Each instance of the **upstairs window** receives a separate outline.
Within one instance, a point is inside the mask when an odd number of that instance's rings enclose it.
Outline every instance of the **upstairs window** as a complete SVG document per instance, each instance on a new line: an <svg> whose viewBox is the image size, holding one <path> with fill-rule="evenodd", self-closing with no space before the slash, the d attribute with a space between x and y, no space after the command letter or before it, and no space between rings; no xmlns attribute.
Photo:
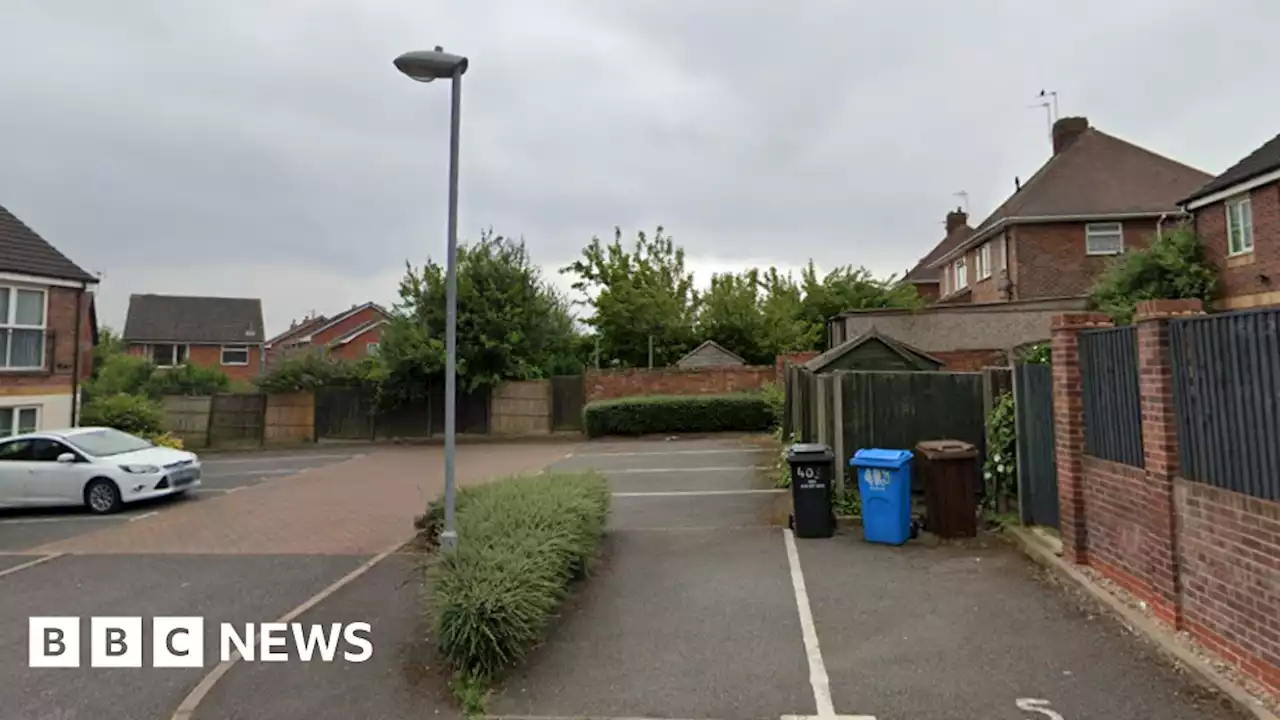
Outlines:
<svg viewBox="0 0 1280 720"><path fill-rule="evenodd" d="M44 368L45 362L46 314L46 294L44 290L0 285L0 370L39 370Z"/></svg>
<svg viewBox="0 0 1280 720"><path fill-rule="evenodd" d="M1253 223L1250 197L1246 196L1226 203L1226 210L1229 244L1229 255L1235 255L1247 253L1253 251Z"/></svg>
<svg viewBox="0 0 1280 720"><path fill-rule="evenodd" d="M983 280L991 277L992 271L992 242L987 242L982 245L976 254L976 260L977 280Z"/></svg>
<svg viewBox="0 0 1280 720"><path fill-rule="evenodd" d="M249 348L246 346L222 346L221 351L221 365L238 366L249 365Z"/></svg>
<svg viewBox="0 0 1280 720"><path fill-rule="evenodd" d="M1091 255L1113 255L1122 253L1124 249L1122 223L1091 223L1086 225L1086 254Z"/></svg>
<svg viewBox="0 0 1280 720"><path fill-rule="evenodd" d="M954 262L953 268L954 270L954 290L960 290L966 288L968 283L967 274L966 260L963 256Z"/></svg>

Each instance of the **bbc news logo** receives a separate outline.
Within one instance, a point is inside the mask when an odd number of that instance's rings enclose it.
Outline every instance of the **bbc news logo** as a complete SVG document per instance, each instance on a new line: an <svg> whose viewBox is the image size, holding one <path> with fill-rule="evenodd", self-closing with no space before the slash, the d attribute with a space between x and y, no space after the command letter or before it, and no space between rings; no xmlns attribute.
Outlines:
<svg viewBox="0 0 1280 720"><path fill-rule="evenodd" d="M361 663L371 659L373 652L370 625L366 622L318 624L268 622L243 624L221 623L218 627L218 662L227 662L238 655L241 660L251 662L333 662L340 658L348 662ZM30 617L29 622L29 666L35 668L80 668L82 647L89 646L89 667L143 668L145 638L143 617L90 617L87 642L82 642L82 619L78 617ZM206 666L204 621L202 617L153 617L150 626L151 668L197 668Z"/></svg>

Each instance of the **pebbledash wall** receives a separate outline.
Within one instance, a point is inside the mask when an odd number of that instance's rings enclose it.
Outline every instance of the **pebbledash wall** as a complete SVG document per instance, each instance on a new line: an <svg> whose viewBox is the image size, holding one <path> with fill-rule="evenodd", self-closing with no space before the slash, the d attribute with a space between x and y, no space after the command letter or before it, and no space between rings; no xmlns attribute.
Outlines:
<svg viewBox="0 0 1280 720"><path fill-rule="evenodd" d="M1280 504L1183 477L1180 470L1178 420L1174 402L1174 370L1169 343L1170 318L1202 314L1197 301L1163 301L1140 302L1136 318L1139 386L1143 450L1142 468L1089 456L1085 452L1085 417L1078 335L1082 330L1111 326L1108 316L1089 313L1067 313L1054 318L1052 332L1056 444L1060 507L1060 528L1066 559L1093 567L1144 601L1159 619L1187 632L1270 690L1280 689Z"/></svg>

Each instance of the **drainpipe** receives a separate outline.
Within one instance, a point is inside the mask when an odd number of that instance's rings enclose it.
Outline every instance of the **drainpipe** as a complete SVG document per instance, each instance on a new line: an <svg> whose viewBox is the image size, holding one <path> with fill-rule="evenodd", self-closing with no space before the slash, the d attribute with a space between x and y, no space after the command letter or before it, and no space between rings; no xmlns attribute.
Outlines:
<svg viewBox="0 0 1280 720"><path fill-rule="evenodd" d="M1161 213L1157 220L1156 233L1155 241L1158 242L1162 239L1162 226L1165 219L1168 214L1167 212L1165 213Z"/></svg>
<svg viewBox="0 0 1280 720"><path fill-rule="evenodd" d="M77 427L80 413L80 377L81 343L83 329L84 305L83 301L87 288L87 283L83 282L77 292L76 315L73 346L74 347L72 364L73 376L72 380L73 398L71 421L71 427Z"/></svg>

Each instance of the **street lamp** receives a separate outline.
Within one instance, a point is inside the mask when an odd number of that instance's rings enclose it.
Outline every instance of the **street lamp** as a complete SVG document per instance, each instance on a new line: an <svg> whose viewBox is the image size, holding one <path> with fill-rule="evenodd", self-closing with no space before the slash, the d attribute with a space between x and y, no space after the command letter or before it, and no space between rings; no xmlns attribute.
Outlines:
<svg viewBox="0 0 1280 720"><path fill-rule="evenodd" d="M455 526L455 492L454 473L456 442L456 370L457 354L456 339L457 285L456 273L458 182L461 87L462 76L468 67L468 58L444 52L442 47L436 46L433 51L411 51L400 56L393 61L397 69L412 79L423 82L449 78L452 86L446 275L446 340L445 395L445 526L440 538L440 545L443 550L451 551L457 548L458 538Z"/></svg>

